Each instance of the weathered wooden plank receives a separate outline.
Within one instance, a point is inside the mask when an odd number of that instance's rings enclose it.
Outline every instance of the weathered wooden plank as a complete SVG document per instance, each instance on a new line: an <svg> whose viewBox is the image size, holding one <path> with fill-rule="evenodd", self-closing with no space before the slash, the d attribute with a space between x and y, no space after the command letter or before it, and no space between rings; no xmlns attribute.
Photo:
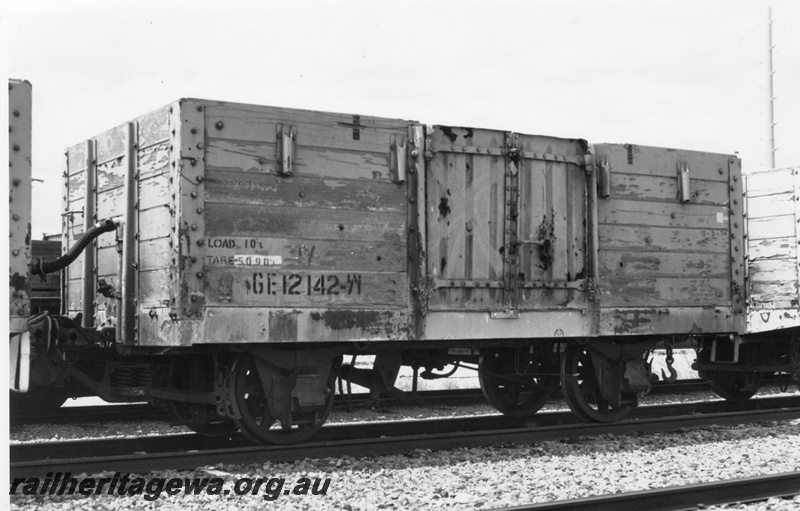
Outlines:
<svg viewBox="0 0 800 511"><path fill-rule="evenodd" d="M119 264L120 256L115 246L107 246L105 247L99 247L97 251L96 263L97 265L97 274L98 278L119 274Z"/></svg>
<svg viewBox="0 0 800 511"><path fill-rule="evenodd" d="M433 291L429 297L429 305L431 309L436 311L457 310L494 310L502 308L504 300L503 290L498 288L482 289L448 288L441 288Z"/></svg>
<svg viewBox="0 0 800 511"><path fill-rule="evenodd" d="M165 207L158 207L138 212L138 222L139 238L141 241L159 238L171 236L173 221L169 209Z"/></svg>
<svg viewBox="0 0 800 511"><path fill-rule="evenodd" d="M599 254L599 265L601 278L630 275L652 276L697 277L714 277L723 278L728 276L730 270L727 259L716 254L676 253L642 252L624 252L601 250Z"/></svg>
<svg viewBox="0 0 800 511"><path fill-rule="evenodd" d="M489 220L490 224L489 233L490 244L489 249L489 280L503 281L505 249L504 244L506 237L504 224L506 196L505 181L506 164L505 159L491 157L491 193L490 197Z"/></svg>
<svg viewBox="0 0 800 511"><path fill-rule="evenodd" d="M542 230L550 232L547 227L552 219L551 210L549 204L552 200L551 195L552 191L548 186L548 176L547 165L545 161L523 160L519 178L519 189L520 195L518 225L518 238L523 241L540 239ZM539 254L539 247L535 245L527 245L523 244L516 248L519 259L518 270L529 280L540 280L547 279Z"/></svg>
<svg viewBox="0 0 800 511"><path fill-rule="evenodd" d="M773 282L794 281L798 281L798 271L796 259L770 259L768 260L760 260L751 262L749 266L749 277L751 282Z"/></svg>
<svg viewBox="0 0 800 511"><path fill-rule="evenodd" d="M749 295L752 309L773 309L787 307L792 307L796 308L798 305L798 284L797 280L790 280L788 281L760 282L758 281L750 282Z"/></svg>
<svg viewBox="0 0 800 511"><path fill-rule="evenodd" d="M795 261L797 254L797 240L793 237L785 237L781 238L772 238L764 239L748 238L748 258L750 262L771 259L786 259Z"/></svg>
<svg viewBox="0 0 800 511"><path fill-rule="evenodd" d="M158 204L169 199L163 195L169 191L158 182L168 180L168 176L161 176L157 179L150 179L142 182L148 195L141 195L143 203L139 209L138 226L141 240L152 239L167 236L171 233L173 221L170 211L166 204ZM125 211L124 188L117 188L98 195L97 211L98 219L105 219L120 220ZM76 215L76 227L78 224L78 219ZM107 233L102 236L114 235ZM149 190L153 190L152 194Z"/></svg>
<svg viewBox="0 0 800 511"><path fill-rule="evenodd" d="M632 225L643 225L669 227L687 227L721 229L727 228L729 217L727 207L710 205L669 203L616 199L614 200L600 200L598 207L599 222L603 224Z"/></svg>
<svg viewBox="0 0 800 511"><path fill-rule="evenodd" d="M568 280L568 261L570 255L567 249L567 228L568 222L567 215L569 210L567 200L567 179L568 166L564 164L546 162L548 199L547 205L550 210L549 216L553 226L553 235L551 241L553 249L553 260L549 265L545 264L548 269L548 276L552 276L552 280Z"/></svg>
<svg viewBox="0 0 800 511"><path fill-rule="evenodd" d="M581 170L574 170L568 174L569 179L567 187L568 195L567 199L569 208L568 221L568 247L569 273L568 280L577 280L585 277L586 254L586 223L587 219L586 210L587 199L586 180L586 174Z"/></svg>
<svg viewBox="0 0 800 511"><path fill-rule="evenodd" d="M520 311L533 310L584 309L587 307L586 295L583 291L571 289L522 289L519 291L518 306Z"/></svg>
<svg viewBox="0 0 800 511"><path fill-rule="evenodd" d="M154 176L169 172L170 150L170 144L168 140L139 150L137 154L138 162L138 171L141 180Z"/></svg>
<svg viewBox="0 0 800 511"><path fill-rule="evenodd" d="M125 211L124 180L125 167L124 158L112 160L98 166L98 187L96 212L99 220L120 217ZM146 175L140 175L140 209L145 209L169 203L169 178L167 174L156 172L151 166ZM70 176L68 183L69 189L69 202L68 206L70 211L81 211L84 206L85 184L86 175L85 171ZM165 170L167 162L162 162ZM155 146L151 149L155 149L162 146Z"/></svg>
<svg viewBox="0 0 800 511"><path fill-rule="evenodd" d="M428 235L427 274L435 278L439 278L445 269L442 260L446 263L447 245L448 241L446 237L446 223L442 218L449 214L449 199L446 194L447 186L447 178L446 169L440 158L435 158L428 163L427 188L426 205L427 203L426 230Z"/></svg>
<svg viewBox="0 0 800 511"><path fill-rule="evenodd" d="M297 176L285 179L276 175L223 171L208 171L205 180L205 198L208 203L220 203L307 208L345 209L365 211L388 211L405 212L407 208L406 187L388 181L328 179L317 177Z"/></svg>
<svg viewBox="0 0 800 511"><path fill-rule="evenodd" d="M583 156L588 152L588 146L585 140L579 139L562 138L538 135L514 134L516 145L526 152L556 154L570 157Z"/></svg>
<svg viewBox="0 0 800 511"><path fill-rule="evenodd" d="M607 157L611 167L612 174L622 173L666 177L676 177L678 163L688 163L690 170L690 174L693 184L696 179L715 181L727 184L729 179L728 161L729 155L702 152L676 149L642 146L627 144L596 144L595 149L598 156Z"/></svg>
<svg viewBox="0 0 800 511"><path fill-rule="evenodd" d="M797 309L797 304L793 305L785 304L765 310L754 309L752 308L748 311L747 322L747 331L750 333L768 332L778 330L800 327L800 314Z"/></svg>
<svg viewBox="0 0 800 511"><path fill-rule="evenodd" d="M776 238L795 237L795 215L788 215L763 218L754 218L748 220L748 236L751 241L763 239Z"/></svg>
<svg viewBox="0 0 800 511"><path fill-rule="evenodd" d="M66 228L72 241L84 232L83 202L82 199L67 204L67 207L72 213L65 216L66 222Z"/></svg>
<svg viewBox="0 0 800 511"><path fill-rule="evenodd" d="M788 192L794 193L794 181L799 178L796 173L799 168L784 168L750 174L747 177L747 189L746 191L748 199L764 196L779 195Z"/></svg>
<svg viewBox="0 0 800 511"><path fill-rule="evenodd" d="M169 244L169 238L160 238L152 240L147 240L140 242L138 250L138 268L142 271L158 270L169 273L171 265L171 248ZM115 276L119 273L120 255L115 245L98 247L97 258L98 269L97 273L99 277Z"/></svg>
<svg viewBox="0 0 800 511"><path fill-rule="evenodd" d="M117 218L123 215L125 211L124 191L124 187L118 187L101 192L97 194L97 198L96 213L99 219L112 219Z"/></svg>
<svg viewBox="0 0 800 511"><path fill-rule="evenodd" d="M611 199L657 200L678 202L678 184L677 177L668 177L618 173L612 172L611 177ZM729 192L727 183L695 179L691 180L691 204L705 204L728 205L729 201Z"/></svg>
<svg viewBox="0 0 800 511"><path fill-rule="evenodd" d="M358 151L375 152L389 152L389 138L392 134L402 136L406 134L408 121L367 116L358 116L357 128L353 115L243 104L216 102L205 102L205 128L208 138L224 138L230 140L274 142L276 135L276 124L283 124L296 127L296 142L298 147L351 148ZM353 132L358 129L358 136Z"/></svg>
<svg viewBox="0 0 800 511"><path fill-rule="evenodd" d="M209 268L205 275L206 304L233 307L326 307L330 308L389 307L406 307L408 283L406 273L336 272L322 272L310 270L299 270L293 273L280 270L241 268Z"/></svg>
<svg viewBox="0 0 800 511"><path fill-rule="evenodd" d="M471 154L464 154L464 193L463 197L464 227L463 235L464 237L463 249L464 261L464 277L468 279L473 278L475 261L473 232L474 233L474 218L473 213L474 209L475 191L473 187L474 175L474 163L475 157Z"/></svg>
<svg viewBox="0 0 800 511"><path fill-rule="evenodd" d="M605 309L601 309L600 328L601 335L615 336L626 335L651 335L655 333L675 334L682 333L692 334L728 332L741 331L744 327L744 317L734 314L731 307L716 305L712 307L692 307L672 306L668 308L639 306Z"/></svg>
<svg viewBox="0 0 800 511"><path fill-rule="evenodd" d="M111 160L125 156L126 150L126 123L113 128L95 137L96 143L97 161L98 167L103 164Z"/></svg>
<svg viewBox="0 0 800 511"><path fill-rule="evenodd" d="M70 175L67 182L67 186L69 191L68 201L78 204L79 202L82 208L82 200L85 195L85 184L87 175L84 169L84 171L77 172Z"/></svg>
<svg viewBox="0 0 800 511"><path fill-rule="evenodd" d="M712 253L729 253L729 234L727 230L717 229L696 229L661 227L648 227L638 226L622 228L616 225L599 225L599 243L601 251L606 250L667 251L674 251L684 254L693 252Z"/></svg>
<svg viewBox="0 0 800 511"><path fill-rule="evenodd" d="M232 307L209 307L207 311L207 321L202 322L203 332L194 337L193 343L268 343L299 342L303 343L408 340L408 314L403 310L336 309L332 310L307 308L291 310ZM153 324L149 324L150 337L157 337L172 328L170 324L160 332L156 331ZM171 343L169 337L165 336L161 343Z"/></svg>
<svg viewBox="0 0 800 511"><path fill-rule="evenodd" d="M97 242L97 246L101 248L108 247L116 247L117 245L116 236L116 232L112 232L104 233L99 236L96 240Z"/></svg>
<svg viewBox="0 0 800 511"><path fill-rule="evenodd" d="M86 171L86 143L80 143L67 148L67 163L68 161L67 169L70 176L82 172Z"/></svg>
<svg viewBox="0 0 800 511"><path fill-rule="evenodd" d="M469 194L471 198L471 207L468 212L466 242L471 249L471 264L469 265L471 278L481 280L494 279L502 268L502 255L493 243L493 225L497 217L492 210L492 204L497 204L502 198L493 198L491 194L499 192L497 188L492 186L493 178L492 158L486 157L473 157L471 178L467 183Z"/></svg>
<svg viewBox="0 0 800 511"><path fill-rule="evenodd" d="M170 294L170 273L159 269L160 270L142 271L138 271L138 295L139 299L138 304L139 308L149 308L169 304Z"/></svg>
<svg viewBox="0 0 800 511"><path fill-rule="evenodd" d="M139 267L142 271L155 270L159 270L169 274L171 263L171 254L170 237L142 241L139 243L138 262Z"/></svg>
<svg viewBox="0 0 800 511"><path fill-rule="evenodd" d="M168 174L158 174L139 180L139 210L142 211L152 208L159 207L169 208L171 201L170 194L171 190ZM118 200L123 203L121 195ZM120 189L120 196L124 190Z"/></svg>
<svg viewBox="0 0 800 511"><path fill-rule="evenodd" d="M466 222L465 211L467 204L465 183L466 161L467 156L462 154L452 154L444 153L443 158L443 163L446 169L443 176L446 181L446 186L440 189L439 208L439 220L442 224L443 235L447 242L446 251L442 251L441 272L441 279L465 279L465 246Z"/></svg>
<svg viewBox="0 0 800 511"><path fill-rule="evenodd" d="M256 236L276 238L292 238L367 241L382 241L400 243L405 242L407 217L405 213L391 212L361 212L357 211L305 208L306 209L230 204L208 204L205 213L207 236Z"/></svg>
<svg viewBox="0 0 800 511"><path fill-rule="evenodd" d="M294 162L294 176L320 176L333 179L341 179L390 180L389 146L382 152L357 151L346 149L309 147L297 145ZM239 171L249 173L260 173L276 175L276 148L275 143L212 139L208 139L206 154L206 170Z"/></svg>
<svg viewBox="0 0 800 511"><path fill-rule="evenodd" d="M788 215L795 215L795 204L796 198L793 190L784 193L754 197L748 197L747 204L747 212L750 219Z"/></svg>
<svg viewBox="0 0 800 511"><path fill-rule="evenodd" d="M503 290L498 288L479 289L459 288L441 288L435 290L430 296L431 308L438 311L447 310L466 310L470 309L487 310L502 308L503 303ZM587 308L586 295L583 291L571 289L540 289L526 288L519 291L519 301L518 306L520 310L546 310Z"/></svg>
<svg viewBox="0 0 800 511"><path fill-rule="evenodd" d="M462 340L466 338L477 339L504 339L520 338L585 337L591 334L590 316L581 311L560 309L554 311L542 310L521 312L516 320L487 320L487 314L466 314L462 311L447 311L430 313L426 319L426 339L433 343L437 340L452 339Z"/></svg>
<svg viewBox="0 0 800 511"><path fill-rule="evenodd" d="M205 243L206 247L205 267L238 267L247 266L247 257L251 257L250 266L273 268L266 271L307 269L322 271L364 271L403 272L407 270L406 242L394 243L378 241L315 240L295 237L278 239L259 237L243 237L226 236L208 238Z"/></svg>
<svg viewBox="0 0 800 511"><path fill-rule="evenodd" d="M97 187L98 193L120 187L124 185L127 163L125 157L120 157L98 164L97 169Z"/></svg>
<svg viewBox="0 0 800 511"><path fill-rule="evenodd" d="M170 106L165 106L138 118L138 146L141 152L141 150L160 143L169 140L170 136Z"/></svg>
<svg viewBox="0 0 800 511"><path fill-rule="evenodd" d="M599 284L601 305L605 307L632 306L650 306L648 307L723 305L730 303L730 283L728 279L722 278L689 278L651 277L640 275L604 277Z"/></svg>
<svg viewBox="0 0 800 511"><path fill-rule="evenodd" d="M466 127L456 127L436 125L428 135L431 141L427 148L432 151L445 150L459 150L464 146L470 146L486 148L493 148L497 150L497 155L501 155L499 150L506 147L505 132L496 130L478 129Z"/></svg>

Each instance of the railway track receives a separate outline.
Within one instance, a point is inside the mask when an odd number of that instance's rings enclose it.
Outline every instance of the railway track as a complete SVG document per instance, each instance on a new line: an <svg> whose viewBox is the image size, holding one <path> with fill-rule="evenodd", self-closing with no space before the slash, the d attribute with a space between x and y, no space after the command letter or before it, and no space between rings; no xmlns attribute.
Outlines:
<svg viewBox="0 0 800 511"><path fill-rule="evenodd" d="M169 422L174 420L172 413L145 403L91 406L62 407L58 411L50 413L20 415L11 418L11 425L42 424L70 424L92 422L128 422L156 420ZM457 406L486 402L479 389L455 389L451 390L424 391L418 393L426 405L450 405ZM357 409L371 406L368 393L353 394L352 399L348 399L344 396L337 396L334 407L340 409L352 408ZM382 398L381 403L387 405L404 404L400 400L392 398Z"/></svg>
<svg viewBox="0 0 800 511"><path fill-rule="evenodd" d="M174 421L172 413L145 403L63 407L55 412L47 413L35 413L10 417L10 424L16 426L32 424L71 424L97 422ZM422 391L418 393L426 406L437 405L446 405L455 406L485 403L486 401L480 389L454 389L446 390ZM708 390L708 384L705 380L693 379L667 384L659 382L653 385L652 395L679 394ZM365 393L356 393L349 399L345 396L337 396L334 407L339 409L371 407L369 395ZM403 401L394 398L381 398L380 405L391 406L402 405Z"/></svg>
<svg viewBox="0 0 800 511"><path fill-rule="evenodd" d="M48 472L96 473L102 471L146 472L164 469L188 469L208 465L274 462L288 462L306 458L339 457L357 452L369 456L403 453L421 448L436 450L481 446L499 443L527 443L560 438L641 432L662 432L694 427L792 419L800 417L796 396L755 400L742 405L718 402L683 405L653 406L635 410L629 420L611 424L577 423L572 413L543 413L535 416L535 421L524 422L499 416L453 419L352 424L324 427L311 443L291 446L251 446L239 435L230 438L214 439L192 434L163 437L23 444L11 445L11 477L36 477Z"/></svg>
<svg viewBox="0 0 800 511"><path fill-rule="evenodd" d="M525 505L504 508L504 511L561 511L566 510L583 511L617 511L621 509L646 509L650 511L671 511L699 509L713 505L760 502L772 498L792 497L800 493L800 472L785 473L707 483L670 487L620 494L606 495L554 502Z"/></svg>

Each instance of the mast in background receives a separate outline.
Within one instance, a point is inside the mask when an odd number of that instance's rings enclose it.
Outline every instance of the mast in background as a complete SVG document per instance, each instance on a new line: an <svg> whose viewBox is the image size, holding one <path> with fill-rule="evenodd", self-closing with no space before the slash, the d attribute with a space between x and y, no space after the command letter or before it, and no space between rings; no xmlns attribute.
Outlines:
<svg viewBox="0 0 800 511"><path fill-rule="evenodd" d="M774 107L775 96L774 95L774 75L775 73L773 69L773 52L774 48L773 43L773 30L772 7L770 6L768 10L769 14L769 84L770 106L769 111L770 133L770 168L776 168L776 159L775 134Z"/></svg>

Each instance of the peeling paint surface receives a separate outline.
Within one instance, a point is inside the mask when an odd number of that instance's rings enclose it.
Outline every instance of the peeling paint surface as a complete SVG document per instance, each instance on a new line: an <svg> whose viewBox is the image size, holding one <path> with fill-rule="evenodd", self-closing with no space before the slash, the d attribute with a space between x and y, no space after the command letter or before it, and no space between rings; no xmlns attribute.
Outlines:
<svg viewBox="0 0 800 511"><path fill-rule="evenodd" d="M269 312L269 340L272 342L298 342L298 311L286 311L278 310Z"/></svg>

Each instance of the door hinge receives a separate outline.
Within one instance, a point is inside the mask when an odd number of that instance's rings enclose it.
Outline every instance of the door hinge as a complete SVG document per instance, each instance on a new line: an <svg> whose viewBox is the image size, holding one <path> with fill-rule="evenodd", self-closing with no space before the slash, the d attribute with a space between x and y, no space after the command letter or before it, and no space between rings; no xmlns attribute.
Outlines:
<svg viewBox="0 0 800 511"><path fill-rule="evenodd" d="M407 155L408 141L407 137L403 137L399 142L395 136L392 136L390 140L391 157L390 158L390 166L391 178L393 182L399 184L406 181L407 171Z"/></svg>
<svg viewBox="0 0 800 511"><path fill-rule="evenodd" d="M690 169L688 163L678 163L678 200L683 203L689 202L691 200L690 181Z"/></svg>
<svg viewBox="0 0 800 511"><path fill-rule="evenodd" d="M288 176L293 174L295 146L296 130L295 126L285 126L282 124L277 124L276 128L277 148L277 170L280 175Z"/></svg>
<svg viewBox="0 0 800 511"><path fill-rule="evenodd" d="M608 198L611 194L611 169L607 157L598 157L597 161L598 167L598 195L602 198Z"/></svg>

